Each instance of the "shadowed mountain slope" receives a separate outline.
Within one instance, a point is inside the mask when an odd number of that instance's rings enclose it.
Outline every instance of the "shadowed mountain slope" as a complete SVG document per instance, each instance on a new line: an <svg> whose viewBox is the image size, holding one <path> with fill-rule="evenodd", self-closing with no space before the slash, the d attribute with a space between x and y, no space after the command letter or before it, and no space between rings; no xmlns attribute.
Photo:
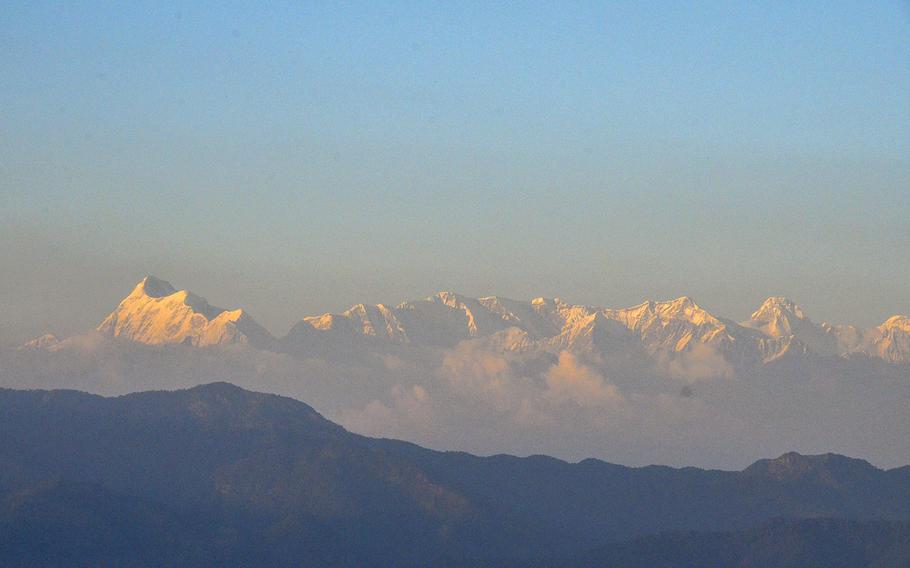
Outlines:
<svg viewBox="0 0 910 568"><path fill-rule="evenodd" d="M896 568L910 565L910 522L854 521L839 519L777 519L760 527L737 532L709 533L692 532L654 535L602 548L564 564L577 567L646 568L732 567L741 568L860 568L865 567Z"/></svg>
<svg viewBox="0 0 910 568"><path fill-rule="evenodd" d="M664 531L749 529L775 517L834 517L896 520L910 518L910 468L882 471L862 461L836 456L787 455L735 472L660 467L630 468L593 460L572 464L546 457L478 456L454 452L439 452L392 440L377 440L351 434L294 399L246 391L224 382L181 391L140 393L109 399L73 391L0 391L0 558L23 558L39 549L49 535L59 535L48 554L83 554L94 563L118 563L122 549L105 545L106 538L138 543L137 558L167 544L169 553L163 564L195 563L200 557L219 565L294 565L301 557L322 565L419 564L476 559L564 557L611 542ZM122 519L124 523L98 523L91 519Z"/></svg>

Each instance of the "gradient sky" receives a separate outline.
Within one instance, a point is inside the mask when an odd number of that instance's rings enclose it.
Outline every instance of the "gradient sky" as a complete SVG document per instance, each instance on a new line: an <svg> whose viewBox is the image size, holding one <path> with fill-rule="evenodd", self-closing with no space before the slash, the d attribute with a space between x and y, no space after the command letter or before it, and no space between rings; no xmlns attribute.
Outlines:
<svg viewBox="0 0 910 568"><path fill-rule="evenodd" d="M153 273L225 307L244 306L275 334L282 334L302 315L343 309L355 302L395 302L449 288L471 295L561 296L571 301L616 306L688 294L714 313L741 319L767 295L788 294L815 319L873 324L910 308L910 4L903 2L430 3L244 4L99 3L6 2L0 12L0 343L16 342L49 330L66 335L94 326L145 273Z"/></svg>

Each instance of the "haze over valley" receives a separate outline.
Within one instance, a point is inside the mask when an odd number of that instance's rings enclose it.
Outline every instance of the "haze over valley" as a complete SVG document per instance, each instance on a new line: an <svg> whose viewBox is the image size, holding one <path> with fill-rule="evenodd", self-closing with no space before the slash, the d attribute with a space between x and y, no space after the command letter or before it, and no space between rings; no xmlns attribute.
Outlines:
<svg viewBox="0 0 910 568"><path fill-rule="evenodd" d="M495 297L469 298L449 291L394 306L358 304L340 314L305 316L286 335L275 337L242 308L212 307L202 296L150 275L139 282L95 329L66 339L47 334L3 353L2 386L20 388L74 388L107 395L224 381L302 399L356 433L409 440L440 449L456 449L480 453L546 454L572 460L594 457L628 465L664 464L740 468L761 457L792 451L860 455L881 466L902 466L910 446L903 435L910 421L903 409L910 400L910 320L898 314L869 329L812 320L794 301L769 296L746 321L736 322L708 312L687 296L620 309L577 305L561 299L539 298L526 301Z"/></svg>

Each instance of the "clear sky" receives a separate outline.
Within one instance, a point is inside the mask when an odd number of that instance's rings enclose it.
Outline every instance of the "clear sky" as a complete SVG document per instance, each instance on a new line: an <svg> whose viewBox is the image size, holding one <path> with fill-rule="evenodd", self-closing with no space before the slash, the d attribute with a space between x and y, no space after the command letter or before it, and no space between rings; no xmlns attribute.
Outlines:
<svg viewBox="0 0 910 568"><path fill-rule="evenodd" d="M714 313L742 319L767 295L791 295L814 318L868 325L910 310L910 10L908 2L490 3L446 2L264 3L63 3L5 1L0 13L0 342L18 341L49 330L66 335L96 324L145 273L152 273L228 307L242 306L279 336L301 316L364 302L396 302L450 288L469 295L558 296L577 302L618 306L688 294Z"/></svg>

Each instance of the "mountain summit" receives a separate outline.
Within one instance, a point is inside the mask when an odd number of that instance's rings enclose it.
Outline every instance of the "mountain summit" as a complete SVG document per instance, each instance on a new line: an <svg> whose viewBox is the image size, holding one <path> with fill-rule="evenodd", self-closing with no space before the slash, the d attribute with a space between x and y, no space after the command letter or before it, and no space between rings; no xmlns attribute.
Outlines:
<svg viewBox="0 0 910 568"><path fill-rule="evenodd" d="M313 345L315 336L332 337L335 344L360 345L404 344L452 347L461 341L489 338L488 342L505 351L558 351L595 352L601 354L637 351L654 355L662 353L681 354L703 345L738 364L760 363L774 357L785 343L712 314L686 296L667 301L648 301L633 307L619 309L571 304L559 299L537 298L531 301L522 301L494 296L471 298L452 292L441 292L422 300L405 302L395 307L357 305L341 313L303 318L291 331L285 341L289 348Z"/></svg>
<svg viewBox="0 0 910 568"><path fill-rule="evenodd" d="M147 275L97 328L99 332L141 343L152 344L182 343L200 347L233 343L248 343L261 347L267 346L272 340L272 336L241 309L228 310L210 305L204 298L186 290L176 290L169 282Z"/></svg>
<svg viewBox="0 0 910 568"><path fill-rule="evenodd" d="M783 297L769 297L763 303L751 316L750 320L765 333L773 337L788 336L793 334L794 327L798 327L801 323L809 321L800 307L790 299Z"/></svg>
<svg viewBox="0 0 910 568"><path fill-rule="evenodd" d="M648 301L625 309L572 304L561 299L536 298L528 302L496 296L473 298L445 290L423 299L393 304L357 304L342 312L303 317L284 338L277 340L242 309L228 310L210 305L204 298L186 290L177 290L169 282L147 275L96 329L106 335L152 345L179 343L201 347L238 343L305 356L356 358L397 346L420 348L452 348L464 341L480 341L495 351L522 352L590 352L595 358L613 353L637 357L655 357L662 361L697 351L699 356L720 357L735 368L763 365L789 357L817 356L836 357L859 355L898 364L910 363L910 317L894 316L875 328L865 330L852 326L813 322L798 304L780 295L767 298L745 322L736 322L708 312L687 295L668 301ZM52 348L57 339L40 338L26 344L31 348Z"/></svg>
<svg viewBox="0 0 910 568"><path fill-rule="evenodd" d="M800 347L820 355L830 356L842 354L849 350L840 348L842 330L838 327L817 324L807 317L801 307L787 297L768 297L743 325L760 331L767 336L782 340L791 346L795 343Z"/></svg>
<svg viewBox="0 0 910 568"><path fill-rule="evenodd" d="M867 335L865 348L868 353L893 363L910 363L910 317L903 315L895 315L871 330Z"/></svg>
<svg viewBox="0 0 910 568"><path fill-rule="evenodd" d="M763 459L754 463L744 471L748 474L766 477L780 481L802 481L809 480L834 487L848 485L858 479L862 479L869 475L874 475L876 468L866 461L831 453L816 455L804 455L794 452L790 452L773 459Z"/></svg>

